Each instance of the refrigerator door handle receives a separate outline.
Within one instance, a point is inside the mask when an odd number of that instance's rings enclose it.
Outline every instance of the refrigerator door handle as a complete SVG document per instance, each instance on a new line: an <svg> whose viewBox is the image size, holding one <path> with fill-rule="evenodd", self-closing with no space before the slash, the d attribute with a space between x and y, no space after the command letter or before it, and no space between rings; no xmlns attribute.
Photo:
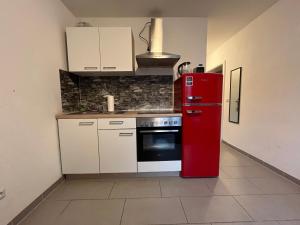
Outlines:
<svg viewBox="0 0 300 225"><path fill-rule="evenodd" d="M186 110L186 113L189 114L201 114L202 112L202 110Z"/></svg>
<svg viewBox="0 0 300 225"><path fill-rule="evenodd" d="M190 100L200 100L204 98L201 96L187 96L187 99Z"/></svg>

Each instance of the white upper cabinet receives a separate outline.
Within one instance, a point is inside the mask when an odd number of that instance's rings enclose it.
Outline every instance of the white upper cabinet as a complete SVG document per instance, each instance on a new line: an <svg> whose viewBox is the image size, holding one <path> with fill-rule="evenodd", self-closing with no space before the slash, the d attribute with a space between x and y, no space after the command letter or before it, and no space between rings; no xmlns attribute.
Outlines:
<svg viewBox="0 0 300 225"><path fill-rule="evenodd" d="M89 71L94 72L112 72L133 71L133 53L132 32L130 27L68 27L66 30L67 40L69 71L74 72L85 72Z"/></svg>
<svg viewBox="0 0 300 225"><path fill-rule="evenodd" d="M101 65L101 71L133 71L133 57L132 50L133 52L132 39L132 32L130 27L99 27L100 35L100 43Z"/></svg>
<svg viewBox="0 0 300 225"><path fill-rule="evenodd" d="M73 72L86 71L100 71L100 55L99 50L100 46L99 39L99 27L67 27L66 31L67 39L68 59L69 67L69 71Z"/></svg>

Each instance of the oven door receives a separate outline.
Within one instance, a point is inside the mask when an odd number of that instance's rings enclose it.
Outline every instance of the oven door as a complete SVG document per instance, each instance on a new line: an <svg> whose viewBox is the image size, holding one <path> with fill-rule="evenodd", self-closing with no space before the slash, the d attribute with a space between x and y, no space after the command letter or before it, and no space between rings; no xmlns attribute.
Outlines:
<svg viewBox="0 0 300 225"><path fill-rule="evenodd" d="M162 161L181 160L181 127L148 127L146 128L137 128L137 153L139 162L152 161Z"/></svg>

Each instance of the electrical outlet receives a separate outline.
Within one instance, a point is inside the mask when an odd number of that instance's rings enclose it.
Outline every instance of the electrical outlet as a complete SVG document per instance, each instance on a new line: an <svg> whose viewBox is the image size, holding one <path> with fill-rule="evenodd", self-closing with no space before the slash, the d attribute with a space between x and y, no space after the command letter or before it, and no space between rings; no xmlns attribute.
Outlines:
<svg viewBox="0 0 300 225"><path fill-rule="evenodd" d="M6 193L4 188L0 188L0 199L1 201L4 197L5 199Z"/></svg>

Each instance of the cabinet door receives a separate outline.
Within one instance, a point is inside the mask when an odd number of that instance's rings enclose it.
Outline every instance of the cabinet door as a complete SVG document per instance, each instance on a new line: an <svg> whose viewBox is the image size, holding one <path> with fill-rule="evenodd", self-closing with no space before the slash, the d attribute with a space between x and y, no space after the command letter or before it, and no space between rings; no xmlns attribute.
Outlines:
<svg viewBox="0 0 300 225"><path fill-rule="evenodd" d="M132 50L133 52L132 43L132 37L131 28L125 27L103 27L99 28L100 34L100 42L101 64L101 71L133 71L133 61Z"/></svg>
<svg viewBox="0 0 300 225"><path fill-rule="evenodd" d="M68 56L69 70L74 72L79 71L100 71L100 61L99 27L67 27L66 31L67 39Z"/></svg>
<svg viewBox="0 0 300 225"><path fill-rule="evenodd" d="M59 130L60 146L61 154L62 168L63 174L80 174L95 173L99 173L99 156L98 147L97 124L97 119L62 119L58 121L59 126Z"/></svg>
<svg viewBox="0 0 300 225"><path fill-rule="evenodd" d="M137 171L137 161L136 138L136 129L125 129L123 130L99 130L98 133L99 137L100 167L100 173L120 173L125 172L130 173L134 172L135 174Z"/></svg>

